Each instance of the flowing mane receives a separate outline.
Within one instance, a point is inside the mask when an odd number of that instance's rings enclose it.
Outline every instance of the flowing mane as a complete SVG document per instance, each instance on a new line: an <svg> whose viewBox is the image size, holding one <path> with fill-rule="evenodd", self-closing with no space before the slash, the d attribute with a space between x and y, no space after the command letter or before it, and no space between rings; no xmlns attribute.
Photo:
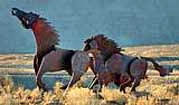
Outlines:
<svg viewBox="0 0 179 105"><path fill-rule="evenodd" d="M36 48L37 46L36 51L37 49L36 53L39 55L40 55L47 52L54 47L60 43L58 43L59 41L59 35L56 30L55 30L53 26L52 27L48 21L47 23L47 19L43 18L38 18L40 19L37 19L36 23L35 21L32 27L32 29L34 33L36 41Z"/></svg>
<svg viewBox="0 0 179 105"><path fill-rule="evenodd" d="M102 34L97 34L99 35L92 36L92 37L87 39L85 42L85 43L89 43L93 40L95 40L96 41L98 45L98 49L101 50L104 55L109 56L110 56L115 53L120 53L121 49L122 50L114 40L110 39Z"/></svg>
<svg viewBox="0 0 179 105"><path fill-rule="evenodd" d="M118 44L113 40L106 37L102 34L98 34L100 35L94 36L96 37L92 38L98 42L100 43L98 43L101 48L106 48L114 50L115 49L118 47Z"/></svg>

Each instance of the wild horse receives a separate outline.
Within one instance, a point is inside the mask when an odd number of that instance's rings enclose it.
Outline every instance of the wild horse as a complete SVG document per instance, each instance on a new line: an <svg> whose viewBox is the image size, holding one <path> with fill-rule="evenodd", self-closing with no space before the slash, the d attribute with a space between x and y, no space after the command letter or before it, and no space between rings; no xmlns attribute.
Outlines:
<svg viewBox="0 0 179 105"><path fill-rule="evenodd" d="M141 58L129 56L121 53L121 48L118 48L118 47L117 43L101 34L100 34L86 40L85 42L84 51L87 51L92 49L96 49L100 50L105 62L105 63L103 66L101 63L102 68L106 68L104 70L96 73L96 77L93 80L97 80L96 78L98 78L98 81L101 85L103 84L107 85L108 83L113 82L116 84L121 86L120 90L124 92L125 94L125 88L128 86L132 86L131 91L136 91L136 89L135 88L140 85L141 80L145 78L148 65L148 61L152 62L155 68L160 74L160 76L165 76L169 74L169 72L165 67L160 65L157 63L151 58L145 57L141 57ZM91 88L93 86L92 84Z"/></svg>
<svg viewBox="0 0 179 105"><path fill-rule="evenodd" d="M92 61L96 61L96 64L99 60L100 62L100 56L97 50L83 51L77 51L65 49L57 48L56 45L58 45L59 37L59 36L56 30L51 26L49 22L45 21L48 20L39 16L39 15L32 12L27 13L23 11L16 8L13 8L11 12L12 12L12 15L16 16L20 21L22 24L26 29L30 29L33 31L36 41L36 51L33 63L33 66L35 70L36 78L36 82L39 88L41 88L45 90L47 90L46 86L45 85L42 81L41 79L44 73L49 72L53 72L62 70L66 70L72 77L68 85L63 86L62 89L64 89L71 86L77 82L83 74L87 71L88 67L93 67L93 64L91 63L91 59L89 55L91 54L95 55L97 59ZM96 68L99 69L101 68Z"/></svg>

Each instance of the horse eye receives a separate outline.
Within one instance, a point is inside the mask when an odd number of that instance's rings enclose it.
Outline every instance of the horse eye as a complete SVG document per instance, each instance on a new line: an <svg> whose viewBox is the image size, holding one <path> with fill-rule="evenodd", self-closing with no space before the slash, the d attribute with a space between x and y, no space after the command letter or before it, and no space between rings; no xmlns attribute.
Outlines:
<svg viewBox="0 0 179 105"><path fill-rule="evenodd" d="M83 42L85 43L86 44L87 44L87 40Z"/></svg>
<svg viewBox="0 0 179 105"><path fill-rule="evenodd" d="M26 24L29 24L29 22L30 21L26 20Z"/></svg>

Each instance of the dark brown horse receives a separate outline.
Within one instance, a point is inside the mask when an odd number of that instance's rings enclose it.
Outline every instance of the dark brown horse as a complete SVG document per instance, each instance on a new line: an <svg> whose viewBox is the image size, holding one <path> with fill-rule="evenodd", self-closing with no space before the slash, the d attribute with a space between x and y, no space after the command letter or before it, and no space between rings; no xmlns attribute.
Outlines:
<svg viewBox="0 0 179 105"><path fill-rule="evenodd" d="M77 82L83 74L87 71L88 67L93 67L93 65L91 62L91 57L88 55L92 54L95 55L97 59L96 61L94 58L93 61L97 62L102 60L98 60L100 57L97 57L99 54L97 50L90 50L85 52L83 51L77 51L65 49L57 48L56 45L58 45L59 38L57 31L47 22L45 18L41 18L40 16L36 14L31 12L27 13L23 11L13 7L12 11L12 15L16 16L20 21L22 24L26 29L30 29L33 31L36 41L36 51L34 59L34 67L36 76L36 80L38 87L47 90L45 85L44 82L43 84L41 79L44 73L49 72L53 72L62 70L66 70L72 77L68 85L65 85L65 86L61 88L64 89L71 86ZM99 70L94 70L97 71Z"/></svg>
<svg viewBox="0 0 179 105"><path fill-rule="evenodd" d="M118 48L117 44L112 40L109 39L103 35L97 35L93 37L86 40L85 43L84 51L87 51L93 49L97 49L101 51L103 56L105 56L102 58L106 58L105 63L105 65L100 65L105 67L102 67L106 69L101 72L98 72L96 78L98 78L100 84L104 84L106 85L111 82L113 82L116 84L121 86L120 90L124 92L125 92L125 88L128 86L132 86L131 91L135 91L135 88L140 85L141 80L145 78L146 76L147 66L148 64L147 63L148 61L152 62L155 68L160 74L160 76L165 76L169 74L169 71L164 67L155 62L152 58L142 57L141 58L129 56L121 53L121 48Z"/></svg>

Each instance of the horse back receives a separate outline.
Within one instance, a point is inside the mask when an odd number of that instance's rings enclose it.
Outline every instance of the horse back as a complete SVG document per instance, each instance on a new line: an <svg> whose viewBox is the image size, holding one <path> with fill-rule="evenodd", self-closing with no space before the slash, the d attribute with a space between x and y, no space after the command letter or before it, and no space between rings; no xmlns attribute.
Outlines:
<svg viewBox="0 0 179 105"><path fill-rule="evenodd" d="M120 73L124 74L122 73L127 73L128 71L128 67L131 60L135 58L134 57L126 55L115 54L113 55L112 56L112 57L108 59L105 65L107 68L107 70L113 73L122 74Z"/></svg>
<svg viewBox="0 0 179 105"><path fill-rule="evenodd" d="M49 53L43 57L43 65L44 69L47 69L49 71L56 71L63 70L67 70L67 71L67 72L71 73L71 71L68 71L68 70L71 70L71 61L73 54L74 56L75 51L62 49L57 49L55 50L54 50Z"/></svg>
<svg viewBox="0 0 179 105"><path fill-rule="evenodd" d="M77 51L65 49L57 49L56 53L59 61L62 65L66 67L71 68L71 60L73 56L76 52Z"/></svg>

